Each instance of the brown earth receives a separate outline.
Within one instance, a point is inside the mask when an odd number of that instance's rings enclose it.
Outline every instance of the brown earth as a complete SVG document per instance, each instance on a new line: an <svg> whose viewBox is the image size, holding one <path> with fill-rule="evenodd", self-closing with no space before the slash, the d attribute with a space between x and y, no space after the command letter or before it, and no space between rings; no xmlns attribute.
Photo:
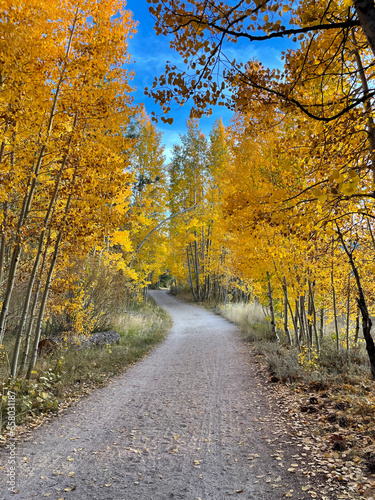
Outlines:
<svg viewBox="0 0 375 500"><path fill-rule="evenodd" d="M160 500L174 499L195 500L226 500L232 498L251 500L308 499L312 498L325 499L349 498L326 481L326 477L316 471L316 459L312 450L293 428L286 411L270 395L269 382L252 351L235 326L219 316L194 306L182 303L164 291L150 292L157 302L172 316L174 325L167 339L147 357L110 382L108 386L96 391L60 416L35 431L29 441L16 443L17 466L16 495L8 490L7 480L9 449L0 450L0 498L37 499Z"/></svg>

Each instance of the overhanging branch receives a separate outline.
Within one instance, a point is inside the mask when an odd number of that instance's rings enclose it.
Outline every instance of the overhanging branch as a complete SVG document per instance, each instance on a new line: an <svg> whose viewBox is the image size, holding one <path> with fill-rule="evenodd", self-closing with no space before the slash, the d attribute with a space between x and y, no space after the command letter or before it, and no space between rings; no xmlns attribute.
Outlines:
<svg viewBox="0 0 375 500"><path fill-rule="evenodd" d="M170 220L178 216L193 210L199 206L198 204L193 206L192 206L168 217L162 221L150 231L138 246L129 264L129 267L132 267L134 260L143 246L145 242L149 239L149 237L163 225Z"/></svg>

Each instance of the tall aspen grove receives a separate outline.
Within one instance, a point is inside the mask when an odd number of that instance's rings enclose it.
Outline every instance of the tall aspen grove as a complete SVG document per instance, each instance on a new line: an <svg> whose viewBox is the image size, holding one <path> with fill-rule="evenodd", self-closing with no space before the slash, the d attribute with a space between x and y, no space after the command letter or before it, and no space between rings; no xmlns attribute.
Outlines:
<svg viewBox="0 0 375 500"><path fill-rule="evenodd" d="M86 333L106 316L109 306L99 302L99 294L94 292L101 274L105 273L113 287L122 288L122 295L133 286L138 277L128 266L133 245L131 231L139 225L138 215L131 216L132 192L136 174L131 164L134 142L127 134L131 122L140 111L132 105L131 88L132 74L126 69L130 57L127 51L128 40L135 31L135 24L130 13L118 1L48 2L36 0L21 2L1 2L1 64L0 75L1 97L1 182L0 186L1 208L0 271L1 294L0 341L10 332L13 338L10 364L12 377L25 372L30 376L36 361L38 344L42 333L53 322L63 322L65 330Z"/></svg>
<svg viewBox="0 0 375 500"><path fill-rule="evenodd" d="M147 307L147 289L168 287L178 298L212 308L241 325L241 321L231 316L236 307L244 313L252 307L262 312L262 319L248 321L252 335L293 358L293 362L318 380L329 356L347 365L360 366L370 379L375 379L375 110L375 5L371 0L240 0L236 2L193 0L147 0L158 39L169 39L171 61L152 69L153 81L141 90L145 103L135 98L137 69L130 49L138 24L124 0L0 0L0 373L3 381L28 384L46 370L55 376L63 370L70 344L81 344L97 332L117 330L117 316L125 314L125 324ZM278 66L268 67L260 58L260 46L279 42L287 47L279 53ZM178 112L189 110L183 131L178 128ZM43 357L42 340L52 343ZM103 352L111 359L111 344ZM300 375L286 374L288 382Z"/></svg>
<svg viewBox="0 0 375 500"><path fill-rule="evenodd" d="M316 2L307 1L283 2L279 0L207 3L202 1L149 0L157 34L170 37L171 46L184 62L184 70L171 62L166 65L164 74L157 76L145 92L163 105L165 122L173 118L173 107L192 103L191 120L217 112L218 106L226 107L234 113L227 127L216 126L209 141L200 136L193 121L188 123L187 135L173 152L171 167L172 208L197 205L196 211L184 215L185 222L175 218L172 233L177 240L175 252L185 253L185 277L196 301L213 296L219 301L255 300L267 307L271 339L293 346L301 362L305 357L311 365L330 342L339 351L350 353L365 345L370 374L375 378L375 348L373 332L375 251L374 226L374 109L375 6L368 0ZM280 54L282 62L277 68L268 68L258 59L233 58L234 47L240 44L241 54L274 40L289 40L289 47ZM183 180L175 176L183 170Z"/></svg>

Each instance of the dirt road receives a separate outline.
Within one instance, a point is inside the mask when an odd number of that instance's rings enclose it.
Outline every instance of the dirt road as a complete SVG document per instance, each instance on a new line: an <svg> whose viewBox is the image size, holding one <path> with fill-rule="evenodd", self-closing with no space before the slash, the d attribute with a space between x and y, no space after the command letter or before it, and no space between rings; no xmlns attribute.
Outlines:
<svg viewBox="0 0 375 500"><path fill-rule="evenodd" d="M310 499L312 479L299 473L295 461L309 459L306 453L301 457L285 430L282 420L270 405L248 348L233 325L222 318L197 307L181 303L164 291L150 292L155 299L173 317L174 325L166 341L143 360L65 413L34 432L32 441L17 444L17 495L7 492L6 477L9 450L1 450L0 498L32 499L117 500L164 500L173 499L196 500L223 500L232 499L277 500L288 497L295 499Z"/></svg>

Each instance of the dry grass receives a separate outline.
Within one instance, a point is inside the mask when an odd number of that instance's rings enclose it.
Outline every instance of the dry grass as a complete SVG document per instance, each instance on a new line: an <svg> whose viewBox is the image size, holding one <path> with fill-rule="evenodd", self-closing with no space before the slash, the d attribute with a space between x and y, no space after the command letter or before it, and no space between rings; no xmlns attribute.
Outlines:
<svg viewBox="0 0 375 500"><path fill-rule="evenodd" d="M271 339L272 334L270 325L266 318L267 310L257 302L251 303L241 303L229 304L225 306L221 306L219 309L220 313L228 320L238 325L243 332L248 336L249 340L267 340Z"/></svg>
<svg viewBox="0 0 375 500"><path fill-rule="evenodd" d="M321 343L321 349L319 357L313 348L310 352L301 353L296 347L292 347L283 342L271 342L271 331L269 322L266 317L267 311L257 302L249 304L239 303L220 307L220 313L228 320L238 325L245 335L247 340L252 341L257 352L263 356L270 372L274 376L283 381L293 382L298 380L326 384L334 380L356 384L369 376L369 366L368 357L363 343L359 343L357 347L353 348L348 352L343 346L337 351L336 342L329 333Z"/></svg>

